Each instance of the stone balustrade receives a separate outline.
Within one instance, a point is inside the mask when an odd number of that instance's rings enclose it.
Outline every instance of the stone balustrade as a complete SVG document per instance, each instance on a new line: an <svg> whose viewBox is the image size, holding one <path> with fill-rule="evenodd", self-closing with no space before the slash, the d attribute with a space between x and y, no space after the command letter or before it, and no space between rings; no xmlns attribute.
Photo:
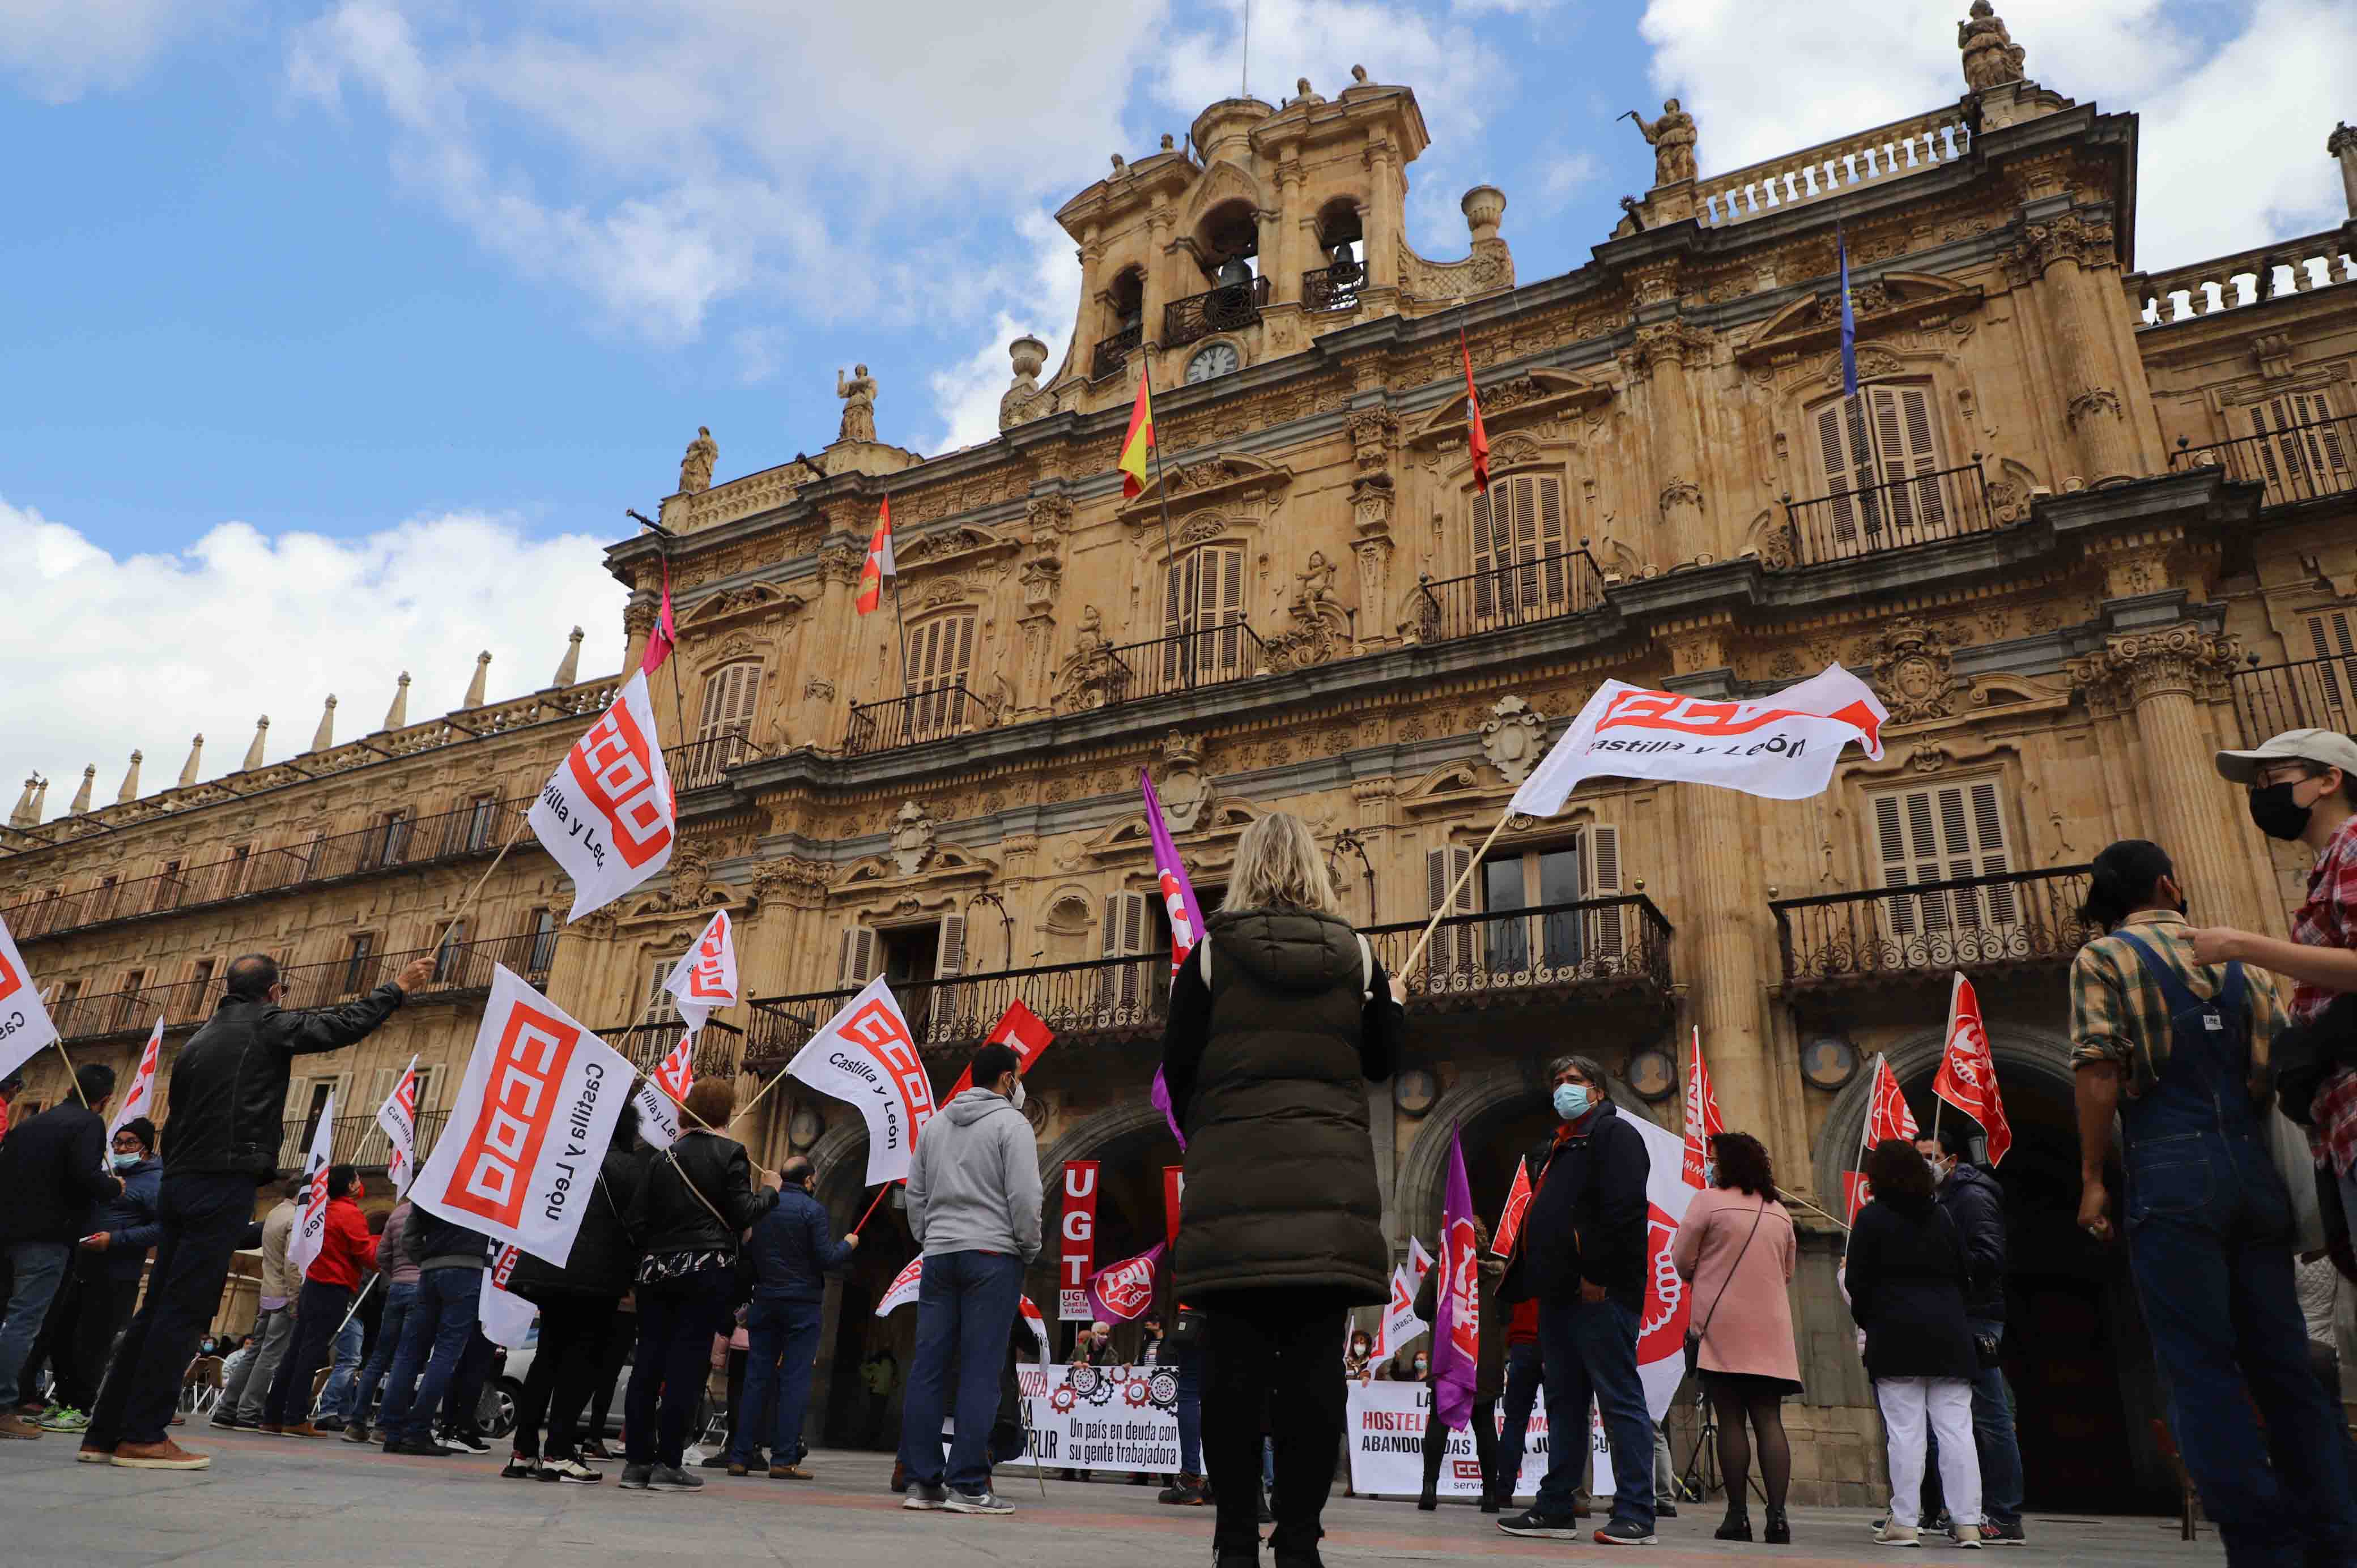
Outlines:
<svg viewBox="0 0 2357 1568"><path fill-rule="evenodd" d="M1901 177L1961 158L1970 147L1970 131L1952 104L1932 112L1852 134L1744 168L1701 177L1695 182L1696 220L1702 227L1720 227L1818 200L1859 186Z"/></svg>
<svg viewBox="0 0 2357 1568"><path fill-rule="evenodd" d="M2134 273L2123 281L2142 327L2160 326L2357 281L2357 260L2352 260L2350 229L2345 227L2301 238L2287 240L2158 274Z"/></svg>
<svg viewBox="0 0 2357 1568"><path fill-rule="evenodd" d="M699 492L674 494L662 502L661 516L663 526L678 533L694 532L770 510L790 501L800 486L814 479L812 471L798 462L784 464L718 484Z"/></svg>

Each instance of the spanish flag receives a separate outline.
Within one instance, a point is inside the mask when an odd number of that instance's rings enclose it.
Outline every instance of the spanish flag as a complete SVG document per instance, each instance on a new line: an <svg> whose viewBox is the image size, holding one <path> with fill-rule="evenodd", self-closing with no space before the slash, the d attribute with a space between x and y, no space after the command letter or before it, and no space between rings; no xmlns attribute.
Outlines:
<svg viewBox="0 0 2357 1568"><path fill-rule="evenodd" d="M1476 489L1486 494L1490 482L1489 469L1490 446L1474 383L1468 343L1460 325L1460 349L1463 358L1468 393L1469 445Z"/></svg>
<svg viewBox="0 0 2357 1568"><path fill-rule="evenodd" d="M1146 483L1147 454L1156 446L1146 368L1142 366L1138 387L1127 432L1115 467L1125 475L1123 491L1125 499L1139 495Z"/></svg>
<svg viewBox="0 0 2357 1568"><path fill-rule="evenodd" d="M879 507L879 518L859 578L859 591L854 606L862 617L877 609L880 602L881 584L884 576L896 575L888 495Z"/></svg>

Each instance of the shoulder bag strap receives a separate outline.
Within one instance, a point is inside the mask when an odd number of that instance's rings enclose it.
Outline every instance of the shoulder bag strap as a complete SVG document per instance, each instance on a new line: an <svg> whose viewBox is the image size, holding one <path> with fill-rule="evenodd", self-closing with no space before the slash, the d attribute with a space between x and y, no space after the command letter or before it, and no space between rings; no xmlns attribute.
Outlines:
<svg viewBox="0 0 2357 1568"><path fill-rule="evenodd" d="M732 1251L736 1249L737 1231L700 1190L677 1160L673 1145L666 1145L664 1152L665 1155L687 1189L716 1220L729 1239Z"/></svg>
<svg viewBox="0 0 2357 1568"><path fill-rule="evenodd" d="M1210 988L1211 972L1211 948L1210 936L1207 932L1198 940L1196 950L1200 952L1201 975L1207 993Z"/></svg>
<svg viewBox="0 0 2357 1568"><path fill-rule="evenodd" d="M1364 934L1357 934L1356 939L1361 959L1361 980L1362 1004L1372 1001L1373 961L1370 945Z"/></svg>
<svg viewBox="0 0 2357 1568"><path fill-rule="evenodd" d="M1758 1196L1758 1208L1755 1215L1755 1221L1734 1262L1697 1333L1698 1337L1706 1336L1708 1328L1715 1316L1717 1306L1723 1299L1764 1218L1767 1197L1762 1194ZM1706 1219L1706 1230L1709 1222Z"/></svg>

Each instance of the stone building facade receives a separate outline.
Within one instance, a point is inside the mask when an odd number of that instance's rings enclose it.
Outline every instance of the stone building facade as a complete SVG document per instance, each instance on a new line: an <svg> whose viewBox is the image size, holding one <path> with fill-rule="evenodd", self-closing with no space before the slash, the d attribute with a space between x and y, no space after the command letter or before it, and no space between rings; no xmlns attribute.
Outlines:
<svg viewBox="0 0 2357 1568"><path fill-rule="evenodd" d="M1232 99L1064 205L1084 278L1064 363L1020 338L996 440L929 458L873 439L874 380L846 381L845 436L816 457L719 482L701 433L655 533L613 545L636 665L668 553L681 648L655 685L684 829L669 877L559 933L564 889L527 837L491 873L446 988L335 1070L339 1115L364 1115L413 1050L455 1077L493 958L536 975L562 1005L652 1056L650 987L716 907L735 912L751 1004L719 1015L705 1066L766 1077L869 974L889 975L946 1085L1008 1001L1020 997L1059 1032L1029 1083L1044 1165L1102 1160L1101 1262L1152 1244L1174 1145L1146 1098L1167 990L1167 945L1137 779L1149 772L1207 907L1253 819L1291 811L1329 846L1347 911L1395 966L1547 742L1607 677L1719 698L1760 693L1838 660L1876 683L1893 714L1883 760L1847 757L1824 797L1785 804L1700 789L1596 779L1557 818L1507 825L1413 979L1410 1067L1373 1093L1377 1152L1394 1245L1435 1229L1449 1133L1460 1129L1485 1209L1544 1128L1544 1063L1574 1042L1608 1060L1625 1107L1675 1127L1684 1043L1698 1029L1729 1122L1766 1139L1790 1187L1830 1208L1860 1134L1871 1056L1886 1051L1924 1112L1953 971L1978 981L2018 1143L2002 1172L2015 1226L2013 1361L2035 1504L2093 1509L2167 1495L2154 1379L2121 1257L2078 1234L2064 983L2089 858L2126 835L2170 846L2201 916L2281 931L2303 868L2258 839L2208 754L2298 724L2357 725L2357 223L2161 275L2135 270L2137 122L2037 85L2002 27L1964 39L1966 92L1955 103L1745 169L1693 178L1672 115L1650 125L1665 176L1576 270L1518 283L1495 188L1467 192L1468 257L1430 263L1403 238L1406 170L1426 141L1412 91L1365 81L1278 105ZM282 948L328 993L436 935L609 682L565 672L549 692L194 785L12 831L0 890L37 974L72 985L69 1048L125 1061L170 986L169 1039L184 1038L225 955ZM1809 1392L1793 1412L1803 1496L1861 1502L1878 1466L1873 1412L1834 1280L1839 1231L1813 1220L1796 1297ZM858 1360L909 1327L868 1316L907 1246L868 1246L829 1314L818 1402L835 1441L866 1433ZM840 1224L866 1206L857 1116L781 1089L749 1135L765 1162L808 1152ZM1113 466L1140 371L1151 377L1163 452L1150 485L1126 500ZM898 618L853 610L866 542L888 495L899 541ZM318 875L162 894L242 853L329 865ZM1853 274L1860 398L1841 396L1836 232ZM1467 445L1466 350L1492 444L1491 490L1476 493ZM386 811L414 801L401 854L385 854ZM348 865L307 849L359 833Z"/></svg>

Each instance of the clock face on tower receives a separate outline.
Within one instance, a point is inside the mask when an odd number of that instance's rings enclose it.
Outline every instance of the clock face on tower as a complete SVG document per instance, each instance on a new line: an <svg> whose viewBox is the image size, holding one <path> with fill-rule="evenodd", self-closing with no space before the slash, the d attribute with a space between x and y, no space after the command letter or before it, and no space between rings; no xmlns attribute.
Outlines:
<svg viewBox="0 0 2357 1568"><path fill-rule="evenodd" d="M1231 343L1214 342L1197 352L1189 362L1185 373L1185 381L1189 383L1199 382L1231 372L1239 368L1241 361L1238 350Z"/></svg>

